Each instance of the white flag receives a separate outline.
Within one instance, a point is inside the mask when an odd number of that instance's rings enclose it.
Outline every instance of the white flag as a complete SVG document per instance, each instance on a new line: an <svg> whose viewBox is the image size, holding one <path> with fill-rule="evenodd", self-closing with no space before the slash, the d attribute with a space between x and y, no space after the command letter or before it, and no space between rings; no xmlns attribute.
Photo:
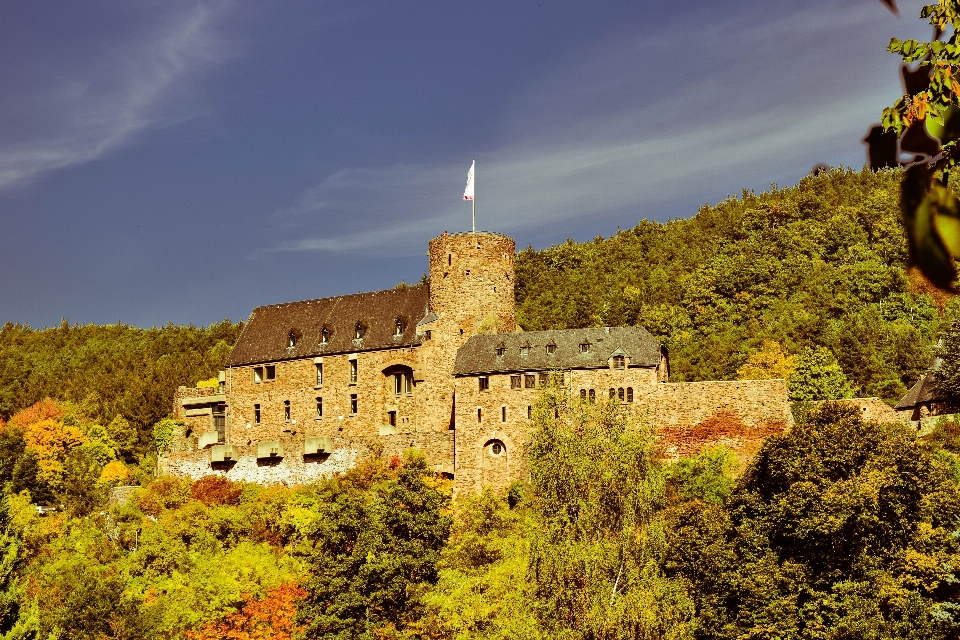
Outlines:
<svg viewBox="0 0 960 640"><path fill-rule="evenodd" d="M474 181L475 159L471 165L468 174L466 186L463 197L464 200L474 200Z"/></svg>

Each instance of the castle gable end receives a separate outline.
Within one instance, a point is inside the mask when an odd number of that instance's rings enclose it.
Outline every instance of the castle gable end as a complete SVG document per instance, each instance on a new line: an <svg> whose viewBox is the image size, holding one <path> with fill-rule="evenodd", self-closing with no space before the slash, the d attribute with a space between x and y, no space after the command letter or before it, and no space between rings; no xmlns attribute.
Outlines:
<svg viewBox="0 0 960 640"><path fill-rule="evenodd" d="M453 375L468 375L514 371L566 369L604 368L609 366L609 358L616 353L623 353L629 360L630 366L657 367L661 361L661 344L643 327L604 327L471 336L457 354Z"/></svg>
<svg viewBox="0 0 960 640"><path fill-rule="evenodd" d="M258 307L254 309L226 364L231 367L257 363L420 345L416 324L428 313L429 293L428 285L423 284L396 289ZM396 335L398 318L401 323L401 333ZM359 324L361 337L355 338ZM325 328L327 341L321 342Z"/></svg>

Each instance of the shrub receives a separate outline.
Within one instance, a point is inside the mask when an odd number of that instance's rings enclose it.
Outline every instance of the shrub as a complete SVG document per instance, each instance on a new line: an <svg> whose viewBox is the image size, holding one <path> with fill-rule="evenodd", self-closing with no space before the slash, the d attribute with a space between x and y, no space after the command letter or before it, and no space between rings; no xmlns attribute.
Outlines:
<svg viewBox="0 0 960 640"><path fill-rule="evenodd" d="M190 492L191 497L209 506L222 505L236 505L240 503L240 499L243 492L243 484L235 483L222 476L209 475L202 478L193 483Z"/></svg>

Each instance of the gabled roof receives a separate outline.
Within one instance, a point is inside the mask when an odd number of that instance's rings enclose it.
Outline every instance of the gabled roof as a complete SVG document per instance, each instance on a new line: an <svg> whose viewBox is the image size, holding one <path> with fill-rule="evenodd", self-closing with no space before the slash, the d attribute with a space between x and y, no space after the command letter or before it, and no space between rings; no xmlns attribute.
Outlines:
<svg viewBox="0 0 960 640"><path fill-rule="evenodd" d="M617 351L629 357L631 366L656 366L660 363L661 347L660 342L642 327L605 327L483 335L471 336L457 354L454 370L454 375L467 375L513 371L596 368L607 367L609 358ZM528 355L520 355L520 346L530 346ZM547 344L555 344L556 348L553 354L547 352ZM581 353L580 344L590 344L589 350ZM497 356L498 347L503 347L503 356Z"/></svg>
<svg viewBox="0 0 960 640"><path fill-rule="evenodd" d="M949 399L950 395L942 391L937 383L937 374L932 371L924 375L907 393L899 402L894 409L901 410L909 409L926 402L937 401Z"/></svg>
<svg viewBox="0 0 960 640"><path fill-rule="evenodd" d="M423 284L395 289L257 307L252 312L227 362L227 367L334 354L420 345L416 324L428 313L429 293L428 285ZM288 337L292 329L298 336L295 346L288 349ZM359 321L363 327L363 338L355 340L355 328ZM403 330L400 336L394 336L398 316L402 320ZM329 333L328 342L321 345L321 331L325 325Z"/></svg>

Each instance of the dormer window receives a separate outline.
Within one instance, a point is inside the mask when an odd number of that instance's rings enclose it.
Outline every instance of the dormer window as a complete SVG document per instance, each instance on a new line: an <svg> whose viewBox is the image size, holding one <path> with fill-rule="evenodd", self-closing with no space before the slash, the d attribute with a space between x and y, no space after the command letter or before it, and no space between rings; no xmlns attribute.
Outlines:
<svg viewBox="0 0 960 640"><path fill-rule="evenodd" d="M327 327L323 326L321 330L320 344L324 344L328 343L329 339L330 333Z"/></svg>
<svg viewBox="0 0 960 640"><path fill-rule="evenodd" d="M546 353L551 355L555 353L556 351L556 344L552 343L546 345Z"/></svg>
<svg viewBox="0 0 960 640"><path fill-rule="evenodd" d="M591 346L589 342L579 343L579 349L580 353L587 353L591 350L590 349Z"/></svg>
<svg viewBox="0 0 960 640"><path fill-rule="evenodd" d="M529 345L524 345L520 347L520 355L523 356L527 356L529 355L530 347Z"/></svg>
<svg viewBox="0 0 960 640"><path fill-rule="evenodd" d="M505 354L505 347L502 343L496 347L495 352L496 356L501 357Z"/></svg>
<svg viewBox="0 0 960 640"><path fill-rule="evenodd" d="M288 343L286 347L291 348L295 347L297 339L296 332L291 328L288 335Z"/></svg>
<svg viewBox="0 0 960 640"><path fill-rule="evenodd" d="M355 339L361 339L363 336L363 327L362 323L358 321L355 327Z"/></svg>
<svg viewBox="0 0 960 640"><path fill-rule="evenodd" d="M614 355L613 358L613 369L625 369L625 356L621 355Z"/></svg>
<svg viewBox="0 0 960 640"><path fill-rule="evenodd" d="M395 323L395 331L394 336L401 336L403 332L403 323L402 319L398 317Z"/></svg>

